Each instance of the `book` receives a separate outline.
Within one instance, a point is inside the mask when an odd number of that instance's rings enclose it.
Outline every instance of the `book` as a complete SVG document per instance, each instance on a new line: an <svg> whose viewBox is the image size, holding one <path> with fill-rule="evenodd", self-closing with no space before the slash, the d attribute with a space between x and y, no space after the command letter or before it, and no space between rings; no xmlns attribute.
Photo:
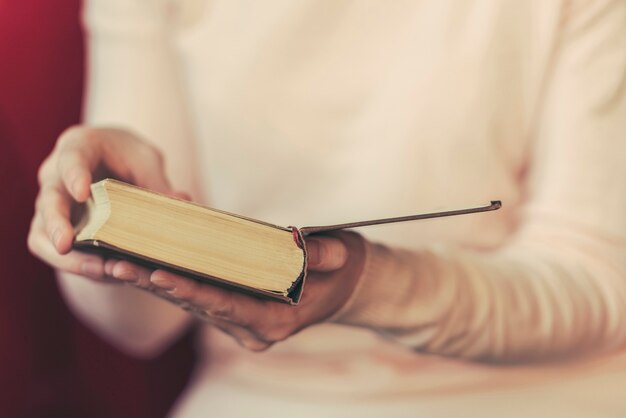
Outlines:
<svg viewBox="0 0 626 418"><path fill-rule="evenodd" d="M127 259L140 264L168 270L198 280L294 304L298 303L302 294L307 273L307 255L306 242L308 236L336 230L388 223L489 211L499 209L501 205L500 201L492 201L490 205L466 209L331 225L299 228L280 226L203 206L198 204L164 195L112 179L106 179L91 185L91 197L87 203L85 212L75 230L74 248L85 251L96 251L107 257Z"/></svg>

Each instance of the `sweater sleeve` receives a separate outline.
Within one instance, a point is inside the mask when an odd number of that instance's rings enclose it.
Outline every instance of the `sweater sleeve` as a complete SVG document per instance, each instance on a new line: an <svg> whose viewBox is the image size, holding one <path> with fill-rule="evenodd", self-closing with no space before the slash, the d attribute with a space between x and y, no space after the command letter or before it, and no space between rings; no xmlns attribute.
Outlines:
<svg viewBox="0 0 626 418"><path fill-rule="evenodd" d="M498 361L523 361L583 353L591 349L607 350L622 346L626 340L626 3L621 1L570 3L565 10L558 39L535 126L528 173L521 186L527 191L527 199L519 209L521 224L513 235L499 248L479 251L452 245L426 247L416 251L407 251L370 243L365 269L355 293L333 320L340 323L366 327L423 352L474 359Z"/></svg>
<svg viewBox="0 0 626 418"><path fill-rule="evenodd" d="M170 0L90 0L85 3L84 20L88 37L88 76L84 119L87 124L115 126L133 131L154 144L164 153L167 175L177 189L191 193L200 198L194 174L193 131L190 123L182 71L175 41L177 26L177 10Z"/></svg>

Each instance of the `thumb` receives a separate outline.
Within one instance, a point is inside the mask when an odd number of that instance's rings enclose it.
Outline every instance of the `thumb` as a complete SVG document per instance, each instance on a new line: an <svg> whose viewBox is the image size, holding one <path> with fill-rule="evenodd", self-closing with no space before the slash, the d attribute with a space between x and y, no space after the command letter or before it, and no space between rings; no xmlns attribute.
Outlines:
<svg viewBox="0 0 626 418"><path fill-rule="evenodd" d="M337 238L325 237L309 237L306 241L308 268L314 271L325 272L336 271L345 265L348 258L348 252L347 248L343 242Z"/></svg>

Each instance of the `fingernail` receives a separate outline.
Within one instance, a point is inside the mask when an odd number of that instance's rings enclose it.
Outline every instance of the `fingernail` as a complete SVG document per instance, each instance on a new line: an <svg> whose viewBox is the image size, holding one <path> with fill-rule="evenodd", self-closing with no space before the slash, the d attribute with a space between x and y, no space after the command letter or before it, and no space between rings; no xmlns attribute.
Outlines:
<svg viewBox="0 0 626 418"><path fill-rule="evenodd" d="M315 239L307 239L308 259L308 266L313 269L317 269L321 271L330 271L339 269L345 264L347 257L347 249L341 241L335 238L327 237L329 238Z"/></svg>
<svg viewBox="0 0 626 418"><path fill-rule="evenodd" d="M89 261L83 263L81 267L82 273L88 276L95 277L99 277L103 275L103 266L101 262L95 261Z"/></svg>
<svg viewBox="0 0 626 418"><path fill-rule="evenodd" d="M175 290L176 286L174 282L167 278L160 276L154 276L150 278L151 283L152 283L159 288L167 291L171 291Z"/></svg>
<svg viewBox="0 0 626 418"><path fill-rule="evenodd" d="M137 280L138 276L135 271L131 269L119 268L115 268L115 265L112 272L114 277L118 279L132 282Z"/></svg>

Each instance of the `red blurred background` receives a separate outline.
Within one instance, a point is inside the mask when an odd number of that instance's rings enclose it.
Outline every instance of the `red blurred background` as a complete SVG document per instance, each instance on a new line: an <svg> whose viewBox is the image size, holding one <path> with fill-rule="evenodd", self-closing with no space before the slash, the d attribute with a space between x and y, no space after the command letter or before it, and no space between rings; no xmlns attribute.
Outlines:
<svg viewBox="0 0 626 418"><path fill-rule="evenodd" d="M74 318L62 301L51 270L30 255L26 247L26 238L37 190L36 179L37 168L52 148L56 138L65 128L79 121L83 81L84 54L82 34L79 19L80 0L0 0L0 187L3 198L0 207L0 410L1 417L162 417L186 383L194 360L191 332L159 358L151 361L140 361L126 357L101 341Z"/></svg>

